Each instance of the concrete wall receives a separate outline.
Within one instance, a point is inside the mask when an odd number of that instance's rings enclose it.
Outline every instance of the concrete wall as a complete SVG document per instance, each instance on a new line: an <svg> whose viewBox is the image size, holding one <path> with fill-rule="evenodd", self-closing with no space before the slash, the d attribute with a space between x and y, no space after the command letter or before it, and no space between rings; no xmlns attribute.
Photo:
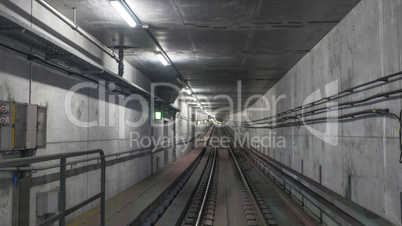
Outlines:
<svg viewBox="0 0 402 226"><path fill-rule="evenodd" d="M347 177L351 174L351 200L396 224L401 225L400 193L402 189L402 166L399 162L398 121L391 117L366 117L341 123L333 122L313 125L312 128L321 132L332 131L323 137L338 144L332 145L313 135L304 125L299 129L293 127L270 130L266 129L236 129L242 133L249 132L251 136L285 137L286 147L282 148L274 147L260 148L261 151L301 173L301 160L305 161L303 174L319 182L319 167L322 166L322 184L346 198L348 188ZM252 111L234 115L235 121L248 115L251 119L258 119L275 114L275 108L278 113L292 109L312 101L361 84L401 70L402 28L402 8L400 0L363 0L334 29L281 79L277 84L263 96L269 100L270 109L262 112ZM390 98L338 111L340 115L367 109L388 108L391 112L399 115L401 108L400 98ZM361 90L353 95L336 100L333 104L362 99L377 93L400 89L402 84L398 79L365 91ZM264 103L261 98L252 107L265 108ZM272 100L284 95L277 104Z"/></svg>
<svg viewBox="0 0 402 226"><path fill-rule="evenodd" d="M83 88L73 95L71 103L65 103L66 95L71 88L83 81L35 61L31 61L25 56L4 48L0 48L0 100L7 100L46 106L48 110L47 127L47 141L46 148L37 150L37 156L58 153L102 148L106 155L135 149L140 147L141 143L130 141L130 133L134 132L139 138L148 137L157 139L161 136L173 137L173 124L168 125L166 129L162 127L152 127L153 124L163 124L165 120L153 122L151 113L144 110L148 105L138 101L131 101L126 104L118 101L122 97L108 89L92 83L86 85L96 85L96 88ZM84 57L108 71L117 73L117 64L114 60L67 26L53 15L42 8L34 1L24 1L6 1L0 3L0 11L11 16L24 26L39 32L51 41L71 52ZM165 150L107 167L106 174L106 198L113 196L155 172L166 164L174 161L172 147ZM100 188L100 170L86 171L67 179L67 208L72 206L98 193ZM0 225L11 225L14 193L16 186L12 184L12 173L0 172ZM34 185L30 190L30 224L35 225L38 220L44 220L36 217L36 193L54 190L60 183L52 180L52 175L58 172L58 168L39 172L33 174L33 182L41 178L49 183ZM151 86L151 81L139 71L126 63L124 78L149 91ZM190 137L193 130L188 122L178 122L176 126L177 132L186 139ZM71 111L73 118L83 122L95 122L98 124L89 128L75 125L67 116L66 110ZM84 207L67 217L67 221L72 219L99 204L98 201ZM190 108L184 103L180 103L181 113L187 117L191 118ZM67 170L80 168L97 162L96 160L71 166ZM137 122L142 118L146 118L143 124L136 126L130 126L124 121ZM190 151L190 147L177 149L177 157ZM105 100L99 95L99 87L105 90ZM107 160L126 156L111 156ZM10 156L1 154L0 158L10 158ZM85 156L80 158L89 158L94 156ZM54 161L43 164L58 163ZM172 120L167 116L166 121Z"/></svg>
<svg viewBox="0 0 402 226"><path fill-rule="evenodd" d="M48 112L47 125L47 148L37 150L37 156L65 152L103 148L106 155L139 148L141 143L130 141L130 132L134 132L139 135L139 140L143 137L151 137L151 128L155 139L161 136L173 137L173 125L169 125L165 130L161 127L151 127L151 123L160 124L166 120L152 122L150 114L143 110L139 101L133 101L124 106L117 104L120 97L106 89L106 100L100 100L98 95L99 89L85 88L74 95L70 104L65 105L65 98L67 93L73 86L84 82L34 61L29 61L23 56L1 47L0 52L0 99L28 103L30 98L32 104L47 106ZM154 154L152 168L150 155L107 167L106 178L106 197L109 198L157 171L157 159L159 158L159 169L173 161L173 151L171 147L166 152L162 151ZM67 180L67 207L70 207L99 192L100 184L100 171L96 170L83 173ZM12 177L11 173L1 173L0 194L4 201L0 204L3 211L0 215L0 225L11 225L13 192ZM33 226L36 222L36 193L54 190L58 185L58 181L31 187L30 221ZM75 125L67 118L65 110L70 108L75 118L84 122L102 122L102 110L104 108L105 126L100 125L87 128ZM178 121L176 126L177 134L187 140L191 135L192 128L190 123L186 121ZM58 172L58 168L50 170L42 171L33 174L33 179L45 176L46 180L51 181L50 175ZM71 219L94 207L98 202L82 208L68 217L67 220ZM126 119L131 122L138 122L143 117L147 118L142 125L132 127L119 120ZM180 103L182 114L190 117L190 108L184 103ZM178 158L189 151L192 145L188 145L189 148L177 147ZM71 169L78 168L97 161L75 164ZM88 158L93 156L85 156L82 158ZM49 162L44 165L52 164Z"/></svg>
<svg viewBox="0 0 402 226"><path fill-rule="evenodd" d="M173 106L181 110L176 118L176 131L177 129L176 137L176 141L183 144L176 146L177 154L177 158L187 153L193 149L197 144L197 138L201 139L200 135L210 126L210 122L205 123L204 121L208 119L208 115L201 111L197 111L198 108L193 107L189 106L183 101L177 99ZM197 124L197 121L203 121L203 123ZM195 139L195 142L187 142Z"/></svg>
<svg viewBox="0 0 402 226"><path fill-rule="evenodd" d="M192 136L193 127L191 121L191 108L187 106L184 102L177 100L176 101L174 105L174 106L180 109L179 115L177 116L176 123L176 142L181 145L177 145L176 149L176 153L177 157L178 158L191 150L193 145L187 141L191 140Z"/></svg>

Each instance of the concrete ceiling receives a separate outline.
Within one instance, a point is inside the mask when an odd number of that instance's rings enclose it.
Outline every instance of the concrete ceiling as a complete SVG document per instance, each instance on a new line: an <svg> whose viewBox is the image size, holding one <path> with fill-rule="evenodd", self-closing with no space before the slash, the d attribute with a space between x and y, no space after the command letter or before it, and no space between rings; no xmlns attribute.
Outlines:
<svg viewBox="0 0 402 226"><path fill-rule="evenodd" d="M262 95L267 91L313 47L360 1L357 0L221 0L126 0L142 23L149 24L149 30L161 45L183 77L187 80L190 86L200 99L208 98L211 103L212 110L220 109L229 106L229 102L222 98L214 100L215 95L229 95L232 99L237 110L237 81L242 80L242 107L249 96L258 94ZM171 66L163 67L155 55L157 48L144 30L139 26L131 29L111 6L109 0L48 0L47 2L68 17L72 18L72 8L77 7L77 23L109 47L118 46L125 46L125 60L141 71L154 82L169 82L176 83L177 72ZM170 98L165 95L166 100L176 99L176 95L170 95Z"/></svg>

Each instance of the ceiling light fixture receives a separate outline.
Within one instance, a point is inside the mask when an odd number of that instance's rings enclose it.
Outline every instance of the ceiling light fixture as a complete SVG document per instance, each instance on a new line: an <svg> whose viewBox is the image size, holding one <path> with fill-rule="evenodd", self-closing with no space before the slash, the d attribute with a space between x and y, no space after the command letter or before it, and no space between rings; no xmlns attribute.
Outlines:
<svg viewBox="0 0 402 226"><path fill-rule="evenodd" d="M188 95L191 95L192 93L190 89L188 88L184 90L186 91Z"/></svg>
<svg viewBox="0 0 402 226"><path fill-rule="evenodd" d="M133 17L130 13L129 9L126 8L122 1L118 0L114 0L116 1L111 1L112 6L115 8L115 9L129 25L131 27L135 27L136 25L136 23Z"/></svg>
<svg viewBox="0 0 402 226"><path fill-rule="evenodd" d="M164 66L170 65L170 63L165 57L165 56L160 53L159 53L156 55L157 57L161 62Z"/></svg>

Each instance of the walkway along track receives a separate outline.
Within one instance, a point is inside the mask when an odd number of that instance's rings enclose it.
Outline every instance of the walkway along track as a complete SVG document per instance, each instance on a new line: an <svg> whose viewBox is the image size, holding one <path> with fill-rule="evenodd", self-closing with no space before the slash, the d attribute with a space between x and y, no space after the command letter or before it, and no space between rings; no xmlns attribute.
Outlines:
<svg viewBox="0 0 402 226"><path fill-rule="evenodd" d="M339 195L329 189L310 179L304 176L292 169L251 148L247 142L240 146L242 155L253 168L260 169L259 172L266 184L272 184L277 193L281 198L305 225L312 219L317 223L323 225L393 225L389 222L374 213ZM225 128L226 132L234 139L234 133ZM306 213L310 216L308 219ZM239 137L240 141L243 138Z"/></svg>
<svg viewBox="0 0 402 226"><path fill-rule="evenodd" d="M187 183L158 221L156 225L247 225L355 225L391 225L387 221L367 211L360 213L353 203L331 198L337 196L327 189L314 183L306 178L281 164L272 160L248 146L237 146L234 135L226 128L215 128L205 155ZM227 138L225 143L221 143L223 136Z"/></svg>

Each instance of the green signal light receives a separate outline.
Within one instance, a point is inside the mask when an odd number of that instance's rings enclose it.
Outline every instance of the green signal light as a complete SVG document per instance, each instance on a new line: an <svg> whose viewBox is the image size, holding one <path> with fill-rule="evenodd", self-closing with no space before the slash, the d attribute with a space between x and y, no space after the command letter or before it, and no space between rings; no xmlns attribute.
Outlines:
<svg viewBox="0 0 402 226"><path fill-rule="evenodd" d="M154 116L155 120L161 120L162 118L162 113L160 112L155 112L155 118Z"/></svg>

